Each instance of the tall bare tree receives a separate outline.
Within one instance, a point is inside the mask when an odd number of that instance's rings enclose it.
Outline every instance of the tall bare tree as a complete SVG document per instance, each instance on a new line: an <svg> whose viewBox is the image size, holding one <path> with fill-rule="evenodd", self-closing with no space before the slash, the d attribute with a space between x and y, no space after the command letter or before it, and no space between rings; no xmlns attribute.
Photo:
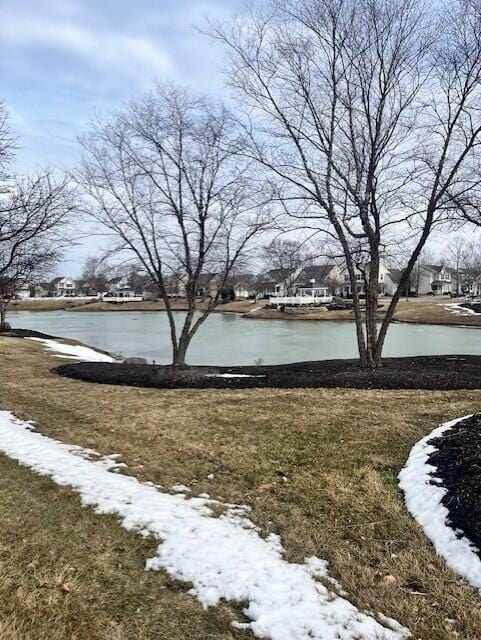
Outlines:
<svg viewBox="0 0 481 640"><path fill-rule="evenodd" d="M277 270L279 280L285 283L287 295L292 295L296 277L303 266L305 266L312 260L313 254L306 246L305 241L300 240L276 238L263 248L263 260L266 268Z"/></svg>
<svg viewBox="0 0 481 640"><path fill-rule="evenodd" d="M11 169L14 158L14 138L8 125L8 114L6 108L0 104L0 300L0 331L6 327L5 317L7 305L18 286L25 284L36 274L40 276L54 265L67 241L64 229L70 213L74 210L75 202L67 179L58 179L48 171L34 176L19 177L12 174Z"/></svg>
<svg viewBox="0 0 481 640"><path fill-rule="evenodd" d="M481 50L479 4L470 0L457 0L441 15L436 15L432 4L414 0L273 0L266 10L236 19L232 25L213 25L211 31L227 48L230 55L230 79L246 109L245 127L251 138L250 155L277 178L279 194L301 226L316 224L341 245L351 284L361 366L380 367L385 337L402 291L434 226L477 199L479 189L480 93ZM412 246L400 283L378 328L379 267L383 255L392 246L404 241ZM362 313L356 278L360 270L364 275L366 286L366 312Z"/></svg>
<svg viewBox="0 0 481 640"><path fill-rule="evenodd" d="M449 266L455 269L456 285L456 294L459 296L462 291L462 282L468 256L469 249L467 239L462 235L455 235L449 242L446 248L446 253Z"/></svg>
<svg viewBox="0 0 481 640"><path fill-rule="evenodd" d="M165 305L169 321L174 365L184 365L189 344L199 328L220 301L225 284L236 265L250 249L254 239L269 224L262 205L269 199L252 169L252 162L241 158L239 152L243 142L231 117L225 108L192 96L185 90L173 86L159 85L153 93L134 102L121 113L94 123L91 132L81 140L84 153L81 167L76 176L86 193L86 211L111 234L118 252L125 254L144 270L158 288ZM175 282L185 293L187 312L179 327L169 293ZM208 290L207 301L199 305L198 292Z"/></svg>

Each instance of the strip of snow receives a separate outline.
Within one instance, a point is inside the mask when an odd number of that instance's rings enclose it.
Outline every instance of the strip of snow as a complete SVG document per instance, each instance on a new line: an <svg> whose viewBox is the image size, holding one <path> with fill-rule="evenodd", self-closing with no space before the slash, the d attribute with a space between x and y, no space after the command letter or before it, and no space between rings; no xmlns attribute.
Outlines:
<svg viewBox="0 0 481 640"><path fill-rule="evenodd" d="M465 536L461 536L447 524L449 510L440 502L446 493L446 489L441 484L440 479L436 477L437 468L428 463L428 458L436 449L433 445L429 444L432 439L439 437L452 428L459 422L471 416L465 416L445 423L438 427L430 434L419 441L412 449L405 466L399 474L399 486L403 490L407 509L423 528L424 532L433 544L438 554L444 558L449 567L458 573L474 586L481 589L481 561L477 553L477 548Z"/></svg>
<svg viewBox="0 0 481 640"><path fill-rule="evenodd" d="M31 337L28 339L42 343L46 350L54 352L55 356L60 358L73 359L82 361L97 362L116 362L116 360L110 356L85 346L68 344L60 342L56 340Z"/></svg>
<svg viewBox="0 0 481 640"><path fill-rule="evenodd" d="M473 315L481 315L472 309L462 306L458 304L453 303L449 304L443 305L445 309L456 315L466 316Z"/></svg>
<svg viewBox="0 0 481 640"><path fill-rule="evenodd" d="M84 505L94 506L98 514L118 514L123 527L144 535L153 535L159 542L156 555L147 561L146 568L152 570L164 570L177 579L192 583L191 593L206 607L218 604L222 600L248 604L243 611L249 621L234 623L237 628L250 629L257 637L275 640L399 640L409 637L409 631L395 623L386 627L373 617L362 612L345 599L331 592L315 577L327 577L327 563L316 558L309 558L305 564L292 564L283 559L283 550L278 537L273 535L263 540L253 523L234 509L228 509L219 518L214 516L209 506L218 502L164 493L149 484L141 483L133 477L109 472L105 465L78 455L79 447L72 447L34 432L31 423L21 421L9 412L0 411L0 451L39 474L52 478L57 484L70 487L79 492Z"/></svg>
<svg viewBox="0 0 481 640"><path fill-rule="evenodd" d="M228 378L258 378L265 377L265 374L261 375L240 374L236 374L225 373L221 374L206 374L206 377Z"/></svg>

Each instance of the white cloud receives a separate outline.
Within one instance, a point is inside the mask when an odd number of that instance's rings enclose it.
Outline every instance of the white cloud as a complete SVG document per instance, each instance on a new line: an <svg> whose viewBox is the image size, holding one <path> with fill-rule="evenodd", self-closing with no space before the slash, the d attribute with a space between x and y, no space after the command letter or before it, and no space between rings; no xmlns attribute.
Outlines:
<svg viewBox="0 0 481 640"><path fill-rule="evenodd" d="M9 44L16 48L39 48L57 50L76 57L91 67L104 72L108 71L136 77L140 74L149 76L172 75L176 69L171 57L148 38L107 32L102 29L97 30L69 22L60 20L53 16L49 19L32 16L28 17L5 13L2 17L1 35L4 45Z"/></svg>

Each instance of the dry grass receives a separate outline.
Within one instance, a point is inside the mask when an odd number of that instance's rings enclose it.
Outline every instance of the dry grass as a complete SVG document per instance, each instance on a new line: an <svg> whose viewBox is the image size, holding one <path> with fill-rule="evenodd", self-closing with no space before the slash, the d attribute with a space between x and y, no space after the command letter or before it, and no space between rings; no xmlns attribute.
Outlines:
<svg viewBox="0 0 481 640"><path fill-rule="evenodd" d="M481 315L470 315L467 311L465 316L454 313L445 307L451 304L459 304L463 300L446 298L426 298L417 300L413 299L406 301L404 300L400 302L395 315L395 319L400 321L427 324L457 325L476 326L481 326Z"/></svg>
<svg viewBox="0 0 481 640"><path fill-rule="evenodd" d="M13 300L8 304L8 311L55 311L83 307L89 304L85 300L72 298L73 299L57 298L33 298L35 299Z"/></svg>
<svg viewBox="0 0 481 640"><path fill-rule="evenodd" d="M72 310L85 312L94 311L112 311L116 312L129 311L165 311L165 305L162 300L138 301L115 303L88 301L80 299L50 298L40 298L36 299L14 300L10 304L8 309L16 311L43 311ZM263 303L250 300L241 300L219 305L214 312L246 313ZM185 300L181 299L172 299L171 303L173 309L182 311L188 309ZM204 309L207 304L201 301L197 304L199 309Z"/></svg>
<svg viewBox="0 0 481 640"><path fill-rule="evenodd" d="M95 448L102 453L120 453L134 475L169 487L175 482L192 483L193 494L206 491L214 497L251 504L253 520L266 532L280 533L289 559L299 561L312 553L329 560L332 572L359 607L395 617L423 640L458 638L468 640L481 637L481 614L479 595L446 567L404 509L395 478L412 445L439 422L479 409L479 392L357 391L345 390L161 391L92 385L57 377L49 371L56 358L42 354L39 344L6 338L0 340L3 379L0 391L0 406L37 422L42 433L68 442ZM95 516L91 510L80 508L78 496L0 456L0 638L8 640L124 639L216 639L250 637L229 627L236 612L226 606L204 611L186 592L188 586L175 584L164 574L145 574L142 563L152 551L152 544L122 530L113 518ZM387 585L383 577L392 574L396 582ZM61 592L60 585L69 583L70 593ZM288 483L282 482L277 472L287 474Z"/></svg>

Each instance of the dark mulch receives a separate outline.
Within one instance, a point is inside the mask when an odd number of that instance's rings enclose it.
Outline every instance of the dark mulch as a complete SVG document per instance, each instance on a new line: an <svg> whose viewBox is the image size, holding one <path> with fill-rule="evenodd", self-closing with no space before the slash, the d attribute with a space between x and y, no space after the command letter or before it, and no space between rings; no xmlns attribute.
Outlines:
<svg viewBox="0 0 481 640"><path fill-rule="evenodd" d="M336 387L366 389L423 389L444 390L481 388L481 356L428 356L407 358L385 358L383 367L377 370L367 370L359 368L357 360L328 360L269 366L221 367L190 367L174 374L171 367L145 364L89 363L66 364L55 369L63 376L96 383L172 389L177 388L213 389L232 388L244 389L251 388L305 388ZM259 377L233 378L213 377L215 373L244 374Z"/></svg>
<svg viewBox="0 0 481 640"><path fill-rule="evenodd" d="M463 303L458 306L460 306L469 309L475 312L476 313L480 313L481 315L481 303Z"/></svg>
<svg viewBox="0 0 481 640"><path fill-rule="evenodd" d="M1 337L26 338L34 337L44 339L56 339L54 336L33 330L23 329L11 329L11 330L0 333Z"/></svg>
<svg viewBox="0 0 481 640"><path fill-rule="evenodd" d="M442 502L449 512L448 523L452 528L463 533L481 551L481 414L477 414L460 422L453 428L440 437L432 439L430 443L437 449L429 457L429 463L437 467L436 477L440 478L443 485L447 490Z"/></svg>

